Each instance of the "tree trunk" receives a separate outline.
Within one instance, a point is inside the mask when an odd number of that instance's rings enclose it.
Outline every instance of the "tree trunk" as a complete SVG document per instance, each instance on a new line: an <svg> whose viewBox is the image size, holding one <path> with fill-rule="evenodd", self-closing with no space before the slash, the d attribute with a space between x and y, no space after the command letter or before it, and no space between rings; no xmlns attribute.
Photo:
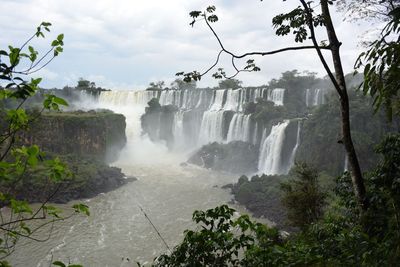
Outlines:
<svg viewBox="0 0 400 267"><path fill-rule="evenodd" d="M339 88L336 88L339 94L340 101L341 115L342 139L351 169L351 175L353 186L353 190L361 208L364 211L368 209L368 200L366 196L366 191L362 174L357 155L354 146L351 135L350 119L349 102L345 80L344 74L341 62L340 51L340 43L337 38L330 14L327 0L321 0L321 6L322 14L325 20L325 26L330 44L333 64L335 72L336 82Z"/></svg>

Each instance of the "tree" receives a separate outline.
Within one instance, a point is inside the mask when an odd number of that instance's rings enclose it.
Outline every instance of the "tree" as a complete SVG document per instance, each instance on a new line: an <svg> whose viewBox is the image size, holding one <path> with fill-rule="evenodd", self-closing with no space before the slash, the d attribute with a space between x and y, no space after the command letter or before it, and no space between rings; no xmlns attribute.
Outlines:
<svg viewBox="0 0 400 267"><path fill-rule="evenodd" d="M377 111L381 106L386 109L388 117L391 121L393 113L400 116L400 98L399 94L400 88L400 1L379 1L388 5L386 8L389 11L383 19L388 21L380 33L379 38L368 45L368 49L360 55L354 67L360 70L363 66L364 80L362 88L364 93L371 95L374 99L374 106Z"/></svg>
<svg viewBox="0 0 400 267"><path fill-rule="evenodd" d="M149 84L149 88L148 86L147 90L160 90L164 89L165 83L164 81L159 81L155 82L150 82Z"/></svg>
<svg viewBox="0 0 400 267"><path fill-rule="evenodd" d="M218 86L219 88L224 89L237 89L241 87L242 81L232 78L231 79L227 79L219 81Z"/></svg>
<svg viewBox="0 0 400 267"><path fill-rule="evenodd" d="M193 80L193 81L186 83L188 82L185 82L181 79L175 79L170 85L172 89L180 90L184 90L188 89L189 90L196 89L197 83L196 85L196 81Z"/></svg>
<svg viewBox="0 0 400 267"><path fill-rule="evenodd" d="M1 187L0 198L0 218L0 260L14 251L16 242L21 238L25 238L36 241L44 241L34 236L35 232L44 226L74 215L62 216L61 211L48 203L57 192L58 188L37 208L33 208L25 201L18 200L12 193L14 187L20 182L28 172L35 171L38 175L47 176L50 181L60 182L70 178L71 174L66 165L57 158L51 159L45 159L44 154L36 144L29 147L17 145L19 133L34 123L44 110L59 110L61 106L68 106L65 100L50 94L45 95L42 109L37 112L28 113L24 108L24 103L38 92L41 78L32 78L28 81L22 77L35 73L46 66L63 51L63 34L58 35L56 39L52 41L49 50L42 56L29 44L35 37L44 37L44 31L50 31L50 22L42 22L37 28L36 32L20 47L9 46L8 50L0 50L0 81L6 83L5 88L0 88L0 100L2 104L0 108L0 183ZM83 204L73 205L74 211L89 214L88 207ZM29 225L31 221L45 221L33 227ZM9 266L6 261L0 261L0 266ZM11 103L9 106L4 103Z"/></svg>
<svg viewBox="0 0 400 267"><path fill-rule="evenodd" d="M328 0L309 1L299 0L299 6L288 13L279 14L273 18L272 23L278 36L284 36L292 33L296 43L302 43L309 40L310 45L291 46L271 51L255 52L249 52L242 54L237 54L226 49L221 39L214 29L211 24L218 21L218 17L215 13L216 9L215 6L210 6L204 11L193 11L189 13L193 19L191 23L192 27L198 21L204 22L210 30L216 39L220 47L215 63L208 69L202 73L195 71L187 73L182 72L178 72L176 76L183 76L185 81L199 80L217 65L222 53L229 55L235 71L233 75L229 76L220 68L212 75L216 78L232 78L241 72L247 72L260 71L253 59L248 59L245 66L240 70L236 65L234 60L246 58L253 56L264 56L282 53L288 51L311 50L315 50L318 57L334 87L340 101L341 115L341 138L338 142L344 145L351 169L351 173L354 192L358 200L359 206L364 211L368 209L368 201L362 173L351 135L349 103L345 78L341 61L340 50L341 43L337 37L330 13L329 5L333 3ZM326 34L321 40L327 39L328 43L323 41L319 42L315 30L318 27L322 27ZM331 55L331 62L333 69L329 66L328 61L322 50L330 51ZM318 6L321 10L316 10L313 6Z"/></svg>
<svg viewBox="0 0 400 267"><path fill-rule="evenodd" d="M277 229L268 229L265 225L251 221L247 215L243 215L236 219L233 216L234 210L225 205L204 211L194 211L192 220L201 226L201 230L196 231L186 230L184 238L181 244L174 248L170 255L162 255L156 259L155 266L240 266L260 266L257 264L251 264L252 253L262 250L263 246L268 246L279 243L280 238ZM238 255L245 251L245 258ZM246 257L248 252L251 257Z"/></svg>
<svg viewBox="0 0 400 267"><path fill-rule="evenodd" d="M77 88L87 88L92 87L91 84L92 86L92 82L91 82L88 80L81 78L80 77L77 83ZM94 83L93 83L93 85L96 85Z"/></svg>
<svg viewBox="0 0 400 267"><path fill-rule="evenodd" d="M282 201L288 212L288 218L291 225L306 229L310 224L317 222L323 214L323 209L325 202L326 194L321 189L318 182L319 174L317 170L304 163L299 163L295 165L292 174L295 177L290 180L281 184L281 188L284 194L283 193Z"/></svg>
<svg viewBox="0 0 400 267"><path fill-rule="evenodd" d="M395 9L400 6L400 0L336 0L336 4L339 10L346 13L346 19L357 20L361 19L365 20L374 21L390 21L391 19L389 14Z"/></svg>

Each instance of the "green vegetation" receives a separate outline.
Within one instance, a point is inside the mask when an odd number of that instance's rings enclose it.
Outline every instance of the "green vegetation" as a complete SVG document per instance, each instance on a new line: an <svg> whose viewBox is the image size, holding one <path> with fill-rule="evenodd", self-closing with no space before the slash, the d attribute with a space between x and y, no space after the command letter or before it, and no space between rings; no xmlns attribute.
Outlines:
<svg viewBox="0 0 400 267"><path fill-rule="evenodd" d="M327 97L327 103L312 110L312 114L303 122L300 145L296 157L297 161L304 161L315 166L327 172L331 175L339 175L343 172L346 154L341 144L343 142L340 133L340 116L337 99L333 97ZM388 122L383 112L374 113L371 107L372 102L370 98L361 94L360 92L352 91L349 94L351 110L352 134L354 138L355 147L359 153L359 157L360 165L363 170L369 170L375 166L379 158L377 154L373 153L373 149L387 133L399 131L399 125L398 118L394 118L392 123Z"/></svg>
<svg viewBox="0 0 400 267"><path fill-rule="evenodd" d="M227 144L220 144L215 142L205 145L189 158L188 162L210 169L230 172L235 173L252 173L257 170L258 154L258 149L252 144L240 141L234 141Z"/></svg>
<svg viewBox="0 0 400 267"><path fill-rule="evenodd" d="M337 179L329 206L323 210L325 195L320 189L317 179L317 172L303 164L295 169L296 180L290 180L284 183L283 203L289 211L291 222L294 226L299 226L301 230L288 236L281 233L276 229L251 221L247 216L233 217L234 210L224 206L202 212L197 210L193 215L193 220L201 226L195 231L186 231L183 242L175 247L170 255L161 255L155 262L155 266L322 266L396 266L400 259L400 229L399 218L400 190L398 179L400 172L400 135L391 135L384 140L376 150L383 155L383 160L366 176L366 184L371 202L367 213L361 213L358 208L357 200L353 193L349 172ZM270 177L256 178L252 188L257 192L262 192L261 185L263 179L267 184ZM242 177L236 186L244 192L249 185L247 178Z"/></svg>
<svg viewBox="0 0 400 267"><path fill-rule="evenodd" d="M317 169L311 167L306 164L302 163L300 164L296 164L292 171L293 178L285 182L281 182L281 189L283 192L282 203L287 208L288 214L287 214L289 222L294 226L305 228L311 224L317 222L321 217L323 213L323 208L325 204L326 195L321 188L318 181L319 175Z"/></svg>
<svg viewBox="0 0 400 267"><path fill-rule="evenodd" d="M4 209L1 209L0 238L0 266L9 266L8 262L3 260L6 256L13 252L16 243L22 238L30 238L42 225L31 227L28 222L44 220L43 224L53 223L71 216L63 214L53 206L48 204L51 195L44 200L38 208L34 209L26 201L20 200L13 194L12 189L31 173L35 173L39 176L55 183L62 183L72 176L66 165L57 158L51 159L45 159L44 154L37 145L33 144L27 147L17 145L20 133L35 123L43 110L53 110L58 111L60 107L69 105L65 100L50 93L45 95L41 109L36 113L28 114L23 106L25 102L38 92L41 78L31 78L29 82L23 78L46 66L63 51L63 44L64 35L60 34L52 42L47 52L42 57L30 44L35 38L44 37L45 31L50 31L51 23L43 22L37 28L36 32L20 47L9 46L7 50L0 50L0 81L7 84L4 88L0 88L1 113L0 140L0 181L2 188L0 195L1 207L7 207L10 216L3 216ZM72 208L77 212L89 214L88 207L83 204L76 204ZM15 106L6 105L9 101L19 103Z"/></svg>
<svg viewBox="0 0 400 267"><path fill-rule="evenodd" d="M287 218L286 211L282 205L280 200L283 192L280 189L280 183L288 179L286 176L270 175L253 176L249 181L249 177L242 175L236 184L224 186L230 188L235 199L239 204L243 205L257 217L264 217L277 224L277 227L287 229Z"/></svg>
<svg viewBox="0 0 400 267"><path fill-rule="evenodd" d="M159 81L155 82L150 82L148 88L145 90L163 90L165 87L165 82L163 81Z"/></svg>
<svg viewBox="0 0 400 267"><path fill-rule="evenodd" d="M186 82L185 82L181 79L175 79L171 84L171 89L180 90L191 90L196 89L197 86L196 81Z"/></svg>
<svg viewBox="0 0 400 267"><path fill-rule="evenodd" d="M218 86L218 88L223 89L236 89L241 88L242 82L242 81L235 79L231 78L233 79L227 79L219 81Z"/></svg>
<svg viewBox="0 0 400 267"><path fill-rule="evenodd" d="M81 111L67 112L44 112L27 130L20 132L20 143L25 145L36 144L40 146L44 151L49 152L57 153L61 155L72 154L87 156L96 157L100 160L104 160L109 162L116 159L120 150L126 143L125 128L126 128L125 117L120 114L116 114L110 111L103 110L101 111L91 111L85 112Z"/></svg>
<svg viewBox="0 0 400 267"><path fill-rule="evenodd" d="M100 193L107 192L117 188L133 179L127 180L119 168L111 167L107 166L103 161L93 157L72 154L62 155L51 153L47 153L42 155L43 160L55 159L63 164L63 166L67 166L70 174L67 178L60 181L56 181L42 174L47 171L46 166L39 166L34 169L27 169L23 176L17 181L0 181L0 190L14 196L18 201L26 201L30 203L41 203L47 201L54 203L66 203L73 200L88 198L93 197Z"/></svg>

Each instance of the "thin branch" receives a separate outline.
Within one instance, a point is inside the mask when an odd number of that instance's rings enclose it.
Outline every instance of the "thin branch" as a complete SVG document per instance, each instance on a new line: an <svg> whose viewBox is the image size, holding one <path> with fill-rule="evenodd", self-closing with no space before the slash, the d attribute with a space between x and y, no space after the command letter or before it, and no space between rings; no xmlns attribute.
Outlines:
<svg viewBox="0 0 400 267"><path fill-rule="evenodd" d="M208 21L206 13L204 12L203 17L208 27L216 39L221 49L218 54L215 63L199 76L202 76L206 74L210 71L219 63L220 57L223 52L231 56L231 61L232 65L236 72L237 73L225 78L231 79L237 76L241 72L251 72L251 70L245 70L247 69L239 70L235 63L235 59L241 59L250 56L264 56L276 54L289 51L307 50L312 49L317 49L317 53L321 53L322 58L323 58L321 50L331 50L331 46L319 46L314 37L314 45L304 46L292 46L278 49L269 51L259 51L249 52L242 54L238 55L226 49L217 33ZM329 68L324 60L320 60L327 65L325 66Z"/></svg>
<svg viewBox="0 0 400 267"><path fill-rule="evenodd" d="M28 74L38 71L36 70L32 72L31 71L31 70L38 66L49 54L50 53L54 50L54 46L47 51L45 55L44 55L31 67L23 71L13 71L13 73L29 75ZM54 56L45 64L46 66L54 57ZM39 68L39 69L43 68L43 66Z"/></svg>
<svg viewBox="0 0 400 267"><path fill-rule="evenodd" d="M224 50L220 50L220 51L217 56L215 63L209 68L204 72L200 75L202 76L206 74L215 67L218 63L219 62L220 56Z"/></svg>
<svg viewBox="0 0 400 267"><path fill-rule="evenodd" d="M275 50L260 52L262 51L254 52L248 52L241 55L237 55L230 51L225 48L221 40L218 35L210 24L206 18L205 21L207 25L217 40L222 50L226 53L232 56L232 57L240 59L248 56L257 55L262 56L271 55L283 52L289 51L293 51L310 49L314 49L317 47L320 49L330 50L330 46L320 46L317 44L315 44L311 46L297 46L287 47Z"/></svg>
<svg viewBox="0 0 400 267"><path fill-rule="evenodd" d="M0 227L1 227L12 224L22 222L34 220L45 219L46 217L44 213L44 215L40 217L36 217L39 213L44 207L56 194L59 190L62 184L60 183L51 195L50 194L44 202L43 202L39 208L31 217L18 219L18 220L9 221L6 223L1 224Z"/></svg>
<svg viewBox="0 0 400 267"><path fill-rule="evenodd" d="M309 7L306 3L305 0L299 0L302 4L304 8L307 15L307 21L308 27L310 31L311 36L310 37L314 45L313 47L315 48L322 64L327 73L331 80L334 85L335 88L339 95L342 97L343 94L338 83L335 78L326 61L322 53L320 46L319 47L316 38L312 19L312 15L310 11Z"/></svg>

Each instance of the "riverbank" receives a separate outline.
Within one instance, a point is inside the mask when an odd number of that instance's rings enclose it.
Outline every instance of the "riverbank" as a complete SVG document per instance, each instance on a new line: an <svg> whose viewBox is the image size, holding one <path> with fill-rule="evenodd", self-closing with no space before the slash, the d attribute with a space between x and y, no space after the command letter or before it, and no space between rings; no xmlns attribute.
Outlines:
<svg viewBox="0 0 400 267"><path fill-rule="evenodd" d="M66 155L64 156L59 156L61 162L65 163L68 169L72 172L72 176L60 181L52 181L47 176L43 176L43 173L37 170L29 170L20 182L11 187L10 193L16 196L17 199L27 201L31 203L42 202L46 201L56 203L66 203L72 200L91 198L101 193L105 193L116 189L128 183L136 180L136 177L128 177L122 172L120 168L109 166L98 159L93 157L79 157L72 155Z"/></svg>

